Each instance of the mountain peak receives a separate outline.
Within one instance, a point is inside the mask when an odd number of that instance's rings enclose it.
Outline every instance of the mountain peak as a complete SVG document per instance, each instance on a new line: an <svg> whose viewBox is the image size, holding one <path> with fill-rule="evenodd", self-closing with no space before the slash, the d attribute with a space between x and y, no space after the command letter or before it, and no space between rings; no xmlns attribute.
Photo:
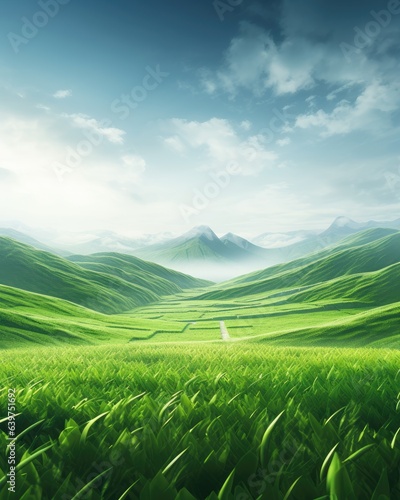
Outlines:
<svg viewBox="0 0 400 500"><path fill-rule="evenodd" d="M225 245L228 242L233 244L237 247L250 252L255 252L258 254L265 250L252 243L246 239L234 233L230 232L219 238Z"/></svg>
<svg viewBox="0 0 400 500"><path fill-rule="evenodd" d="M353 220L345 216L338 216L334 221L331 226L332 227L346 227L344 226L355 228L359 226L359 224Z"/></svg>
<svg viewBox="0 0 400 500"><path fill-rule="evenodd" d="M221 240L228 239L226 240L231 240L239 237L235 234L231 232L229 232L227 233L223 236L222 235Z"/></svg>
<svg viewBox="0 0 400 500"><path fill-rule="evenodd" d="M218 237L209 226L203 225L199 225L201 226L196 226L183 235L186 239L203 236L210 240L214 240L218 239Z"/></svg>

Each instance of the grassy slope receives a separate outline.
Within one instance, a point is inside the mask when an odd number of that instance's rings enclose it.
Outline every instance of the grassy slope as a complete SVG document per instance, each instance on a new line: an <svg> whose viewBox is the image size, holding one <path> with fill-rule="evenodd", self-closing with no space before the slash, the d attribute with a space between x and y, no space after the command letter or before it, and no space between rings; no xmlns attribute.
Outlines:
<svg viewBox="0 0 400 500"><path fill-rule="evenodd" d="M104 272L122 279L131 283L146 287L151 286L152 291L161 295L171 294L173 291L177 292L181 289L197 288L209 285L212 283L176 271L165 268L155 263L144 261L135 257L123 254L112 252L114 253L99 253L87 256L75 255L68 258L71 262L77 263L84 268L100 272Z"/></svg>
<svg viewBox="0 0 400 500"><path fill-rule="evenodd" d="M237 297L241 297L274 290L305 286L328 281L342 276L365 272L372 272L394 264L400 261L400 231L396 233L358 247L341 249L327 256L306 264L278 273L262 279L271 269L250 275L246 279L251 277L254 281L243 284L235 282L227 282L224 286L234 285L227 288L204 294L201 298L214 299L225 299Z"/></svg>
<svg viewBox="0 0 400 500"><path fill-rule="evenodd" d="M286 302L308 302L342 300L354 300L373 305L383 305L395 302L400 301L400 265L399 263L374 272L357 274L349 276L345 276L319 284L299 293L296 293L286 298Z"/></svg>
<svg viewBox="0 0 400 500"><path fill-rule="evenodd" d="M0 322L1 326L0 341L0 349L18 347L32 344L47 345L70 344L95 344L107 342L118 343L126 343L133 338L147 337L158 331L164 331L177 334L185 327L185 323L178 323L170 321L143 319L125 315L118 315L114 316L104 315L66 301L0 285Z"/></svg>
<svg viewBox="0 0 400 500"><path fill-rule="evenodd" d="M400 302L376 308L371 310L330 322L307 328L294 329L286 332L273 332L255 337L252 341L297 346L318 346L351 347L371 347L400 348L400 334L399 330Z"/></svg>
<svg viewBox="0 0 400 500"><path fill-rule="evenodd" d="M0 283L10 286L67 300L106 313L116 313L131 309L139 305L158 300L158 295L151 290L127 282L119 278L103 273L95 272L84 269L77 265L53 254L41 251L7 238L0 238ZM175 292L175 284L170 291Z"/></svg>
<svg viewBox="0 0 400 500"><path fill-rule="evenodd" d="M29 245L37 249L49 252L58 255L63 256L67 256L71 254L69 252L53 248L50 247L42 243L34 238L30 236L10 228L0 228L0 236L3 237L11 238L19 242L24 244Z"/></svg>
<svg viewBox="0 0 400 500"><path fill-rule="evenodd" d="M160 295L176 294L182 291L181 287L204 286L207 282L200 280L148 263L126 256L117 257L115 253L99 257L96 270L85 269L78 264L46 252L40 251L31 247L8 238L0 238L0 283L25 290L60 298L106 313L116 313L126 311L147 303L158 300Z"/></svg>
<svg viewBox="0 0 400 500"><path fill-rule="evenodd" d="M375 242L380 239L396 234L400 234L398 230L383 228L375 228L366 230L346 238L337 243L317 252L313 252L304 257L298 258L289 262L272 266L262 270L238 277L226 283L227 287L236 284L247 283L257 281L271 277L296 268L303 267L309 264L333 255L340 251L369 244Z"/></svg>

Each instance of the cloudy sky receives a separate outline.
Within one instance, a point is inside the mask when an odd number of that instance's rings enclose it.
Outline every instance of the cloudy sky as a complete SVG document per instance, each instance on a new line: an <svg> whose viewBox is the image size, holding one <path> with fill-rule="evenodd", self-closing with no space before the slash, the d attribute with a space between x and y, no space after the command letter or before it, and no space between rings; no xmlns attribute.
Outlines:
<svg viewBox="0 0 400 500"><path fill-rule="evenodd" d="M29 226L73 230L109 229L127 234L165 231L182 232L195 225L208 224L218 232L234 231L244 235L304 228L324 228L339 214L359 220L392 219L400 216L400 69L400 1L363 1L277 0L260 2L249 0L146 0L84 0L3 0L0 11L0 221L18 220Z"/></svg>

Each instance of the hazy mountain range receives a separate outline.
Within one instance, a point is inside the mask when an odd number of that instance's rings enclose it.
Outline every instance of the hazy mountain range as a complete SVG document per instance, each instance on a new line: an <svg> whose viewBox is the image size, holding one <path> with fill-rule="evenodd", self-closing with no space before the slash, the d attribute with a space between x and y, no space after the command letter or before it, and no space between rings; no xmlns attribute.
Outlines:
<svg viewBox="0 0 400 500"><path fill-rule="evenodd" d="M175 303L189 310L201 301L211 305L218 302L224 305L222 313L224 318L238 318L237 314L254 319L264 317L268 306L270 316L291 312L344 311L342 319L317 328L300 329L291 333L292 337L329 342L330 337L353 342L397 342L400 293L400 231L389 228L369 228L349 235L321 250L288 262L265 268L217 285L175 271L133 256L111 252L64 257L38 249L9 237L0 237L0 320L4 342L23 344L31 342L38 343L74 342L89 343L131 335L133 331L172 331L178 334L184 329L187 320L181 319L173 325L164 321L159 324L159 314L151 315L150 324L136 319L134 326L128 316L106 317L102 313L114 315L166 300L171 301L162 309L167 315ZM257 254L259 248L235 236L219 238L208 228L200 228L171 241L167 246L170 251L182 251L196 240L199 248L208 248L207 259L222 254L232 257L242 256L237 249ZM351 308L359 309L360 313L353 316L344 313ZM349 224L335 227L349 230ZM176 319L176 310L168 317ZM257 306L258 302L269 305Z"/></svg>
<svg viewBox="0 0 400 500"><path fill-rule="evenodd" d="M63 235L24 228L26 232L17 231L11 228L0 229L0 236L6 236L30 245L40 250L51 251L59 255L66 256L74 254L85 255L106 252L116 252L136 256L144 260L154 262L197 277L214 281L222 281L243 274L274 265L290 261L325 248L340 241L348 236L356 234L367 229L375 228L400 229L400 219L393 221L371 221L360 223L345 217L338 217L327 229L319 233L309 230L305 230L282 233L264 233L250 240L235 234L229 233L220 237L208 226L198 226L175 238L170 232L131 238L109 231L87 234L73 234Z"/></svg>

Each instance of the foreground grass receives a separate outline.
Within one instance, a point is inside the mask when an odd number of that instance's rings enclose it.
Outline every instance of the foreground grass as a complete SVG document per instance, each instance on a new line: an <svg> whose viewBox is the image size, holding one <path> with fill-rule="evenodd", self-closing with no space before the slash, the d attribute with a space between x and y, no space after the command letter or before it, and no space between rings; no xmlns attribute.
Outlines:
<svg viewBox="0 0 400 500"><path fill-rule="evenodd" d="M278 348L265 345L225 344L183 346L117 346L19 349L3 351L0 373L5 385L1 398L5 409L8 386L17 390L18 459L21 465L17 475L17 493L8 495L4 479L0 481L0 499L156 499L239 499L394 498L400 498L399 371L400 357L398 351L363 349ZM0 477L8 471L5 452L7 435L1 432Z"/></svg>

